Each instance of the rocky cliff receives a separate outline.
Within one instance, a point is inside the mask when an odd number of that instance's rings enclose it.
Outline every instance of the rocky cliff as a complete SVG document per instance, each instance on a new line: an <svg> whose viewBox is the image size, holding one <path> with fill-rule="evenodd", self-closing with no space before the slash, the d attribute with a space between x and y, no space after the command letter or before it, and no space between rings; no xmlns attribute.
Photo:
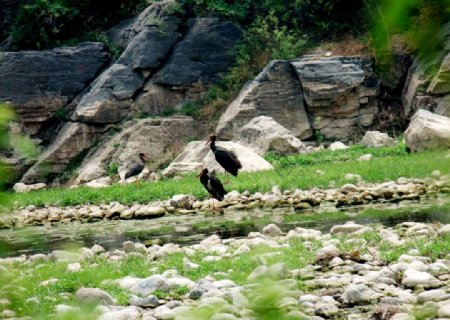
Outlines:
<svg viewBox="0 0 450 320"><path fill-rule="evenodd" d="M36 162L22 177L22 182L31 183L50 180L65 170L72 159L94 146L101 140L103 144L114 138L116 132L129 125L128 121L138 114L157 115L167 109L178 109L189 100L197 99L233 65L235 57L235 46L243 31L232 22L215 18L195 18L184 21L167 13L169 7L174 1L163 1L151 5L136 18L123 22L108 32L109 37L125 49L120 57L105 68L110 56L102 44L82 44L76 47L59 49L46 52L30 52L4 53L0 66L3 76L0 85L0 99L11 103L19 114L24 131L31 135L37 135L45 122L54 117L57 110L65 110L66 121ZM124 159L124 168L136 160L131 154L128 162ZM152 136L144 134L142 143L152 140ZM101 170L108 167L106 162Z"/></svg>
<svg viewBox="0 0 450 320"><path fill-rule="evenodd" d="M30 168L22 166L22 181L26 183L48 182L86 155L73 179L74 183L82 183L124 171L138 161L137 154L143 152L149 154L154 168L159 168L180 151L185 144L197 135L198 124L190 117L160 118L162 112L178 110L187 102L197 100L233 66L236 54L236 46L242 35L242 30L231 21L210 17L198 17L185 20L170 13L173 0L165 0L152 4L136 17L123 21L106 33L109 40L124 50L117 59L113 59L106 46L100 43L82 43L76 46L43 51L0 52L0 101L8 101L19 115L22 131L40 143L43 149L41 155ZM270 62L253 81L248 82L220 118L216 131L221 140L239 140L248 147L260 140L266 144L252 150L260 154L268 150L303 150L301 140L323 139L349 141L357 141L367 129L376 128L379 109L380 88L403 88L403 112L408 118L420 107L448 117L450 110L450 23L439 36L446 44L446 52L440 57L438 71L430 77L417 61L408 66L409 59L401 59L388 77L378 78L372 59L366 56L335 56L324 52L306 55L290 61L278 60ZM261 123L271 123L270 143L266 138L255 136L261 129ZM20 166L20 159L10 155L9 164ZM287 139L278 144L278 133Z"/></svg>

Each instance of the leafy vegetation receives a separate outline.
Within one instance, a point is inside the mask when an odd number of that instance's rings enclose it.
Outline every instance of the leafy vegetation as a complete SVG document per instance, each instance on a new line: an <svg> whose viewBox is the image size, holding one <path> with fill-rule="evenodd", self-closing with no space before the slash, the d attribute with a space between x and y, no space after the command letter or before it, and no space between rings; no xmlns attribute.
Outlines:
<svg viewBox="0 0 450 320"><path fill-rule="evenodd" d="M10 30L10 34L17 44L22 49L47 49L57 46L76 43L80 41L93 40L104 30L123 19L132 16L145 7L147 1L143 0L135 0L127 1L117 0L107 1L103 0L97 1L81 0L38 0L30 2L21 2Z"/></svg>
<svg viewBox="0 0 450 320"><path fill-rule="evenodd" d="M450 173L450 167L447 161L443 161L446 151L433 151L411 154L406 153L401 145L396 147L386 147L377 149L363 148L359 146L353 146L348 149L331 152L326 150L311 154L290 156L285 159L272 155L267 158L273 163L275 170L253 173L240 173L237 179L232 179L230 185L226 186L226 190L232 190L256 192L267 192L275 185L279 185L282 190L298 188L309 189L314 187L327 188L331 185L340 186L349 182L344 177L347 173L360 174L365 182L380 182L397 179L399 177L410 177L423 178L429 176L433 170L440 170L443 174ZM10 195L19 205L27 205L32 204L37 206L52 205L64 206L91 203L108 203L114 201L118 201L124 204L131 204L135 202L144 203L151 201L167 199L176 194L191 194L200 198L206 198L207 194L194 174L189 174L178 180L169 179L155 182L144 182L138 185L115 185L102 189L80 188L75 189L61 188L56 188L31 192L24 194L14 194L4 193L0 196ZM358 157L367 153L373 153L372 161L355 161ZM324 175L317 175L316 170L324 171Z"/></svg>
<svg viewBox="0 0 450 320"><path fill-rule="evenodd" d="M441 30L445 23L450 22L450 0L444 0L368 0L367 5L368 11L373 23L370 33L373 47L378 61L378 65L383 69L387 69L392 65L393 61L392 53L397 52L401 50L399 44L404 43L410 51L417 53L426 71L430 72L428 68L441 59L445 42L442 37ZM403 41L398 38L399 34L402 37Z"/></svg>

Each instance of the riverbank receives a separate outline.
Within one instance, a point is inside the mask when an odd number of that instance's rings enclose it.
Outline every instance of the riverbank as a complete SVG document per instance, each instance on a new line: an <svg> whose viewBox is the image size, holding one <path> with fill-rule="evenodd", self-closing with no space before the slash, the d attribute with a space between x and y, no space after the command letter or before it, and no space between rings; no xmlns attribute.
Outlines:
<svg viewBox="0 0 450 320"><path fill-rule="evenodd" d="M73 251L56 250L51 253L0 259L2 273L0 297L1 315L6 318L31 316L44 319L147 319L233 319L255 317L261 312L272 310L281 319L391 319L412 319L410 315L427 314L432 318L449 318L450 288L449 267L450 225L405 222L389 228L378 225L361 225L351 222L333 226L329 232L324 233L314 229L296 228L284 232L275 225L266 226L261 232L252 232L243 238L222 239L215 234L193 245L183 246L172 244L144 246L140 243L124 242L121 249L109 251L98 245ZM265 304L252 302L264 300Z"/></svg>
<svg viewBox="0 0 450 320"><path fill-rule="evenodd" d="M265 209L280 207L293 207L296 211L306 210L321 206L335 208L375 203L396 202L407 200L417 200L436 197L440 193L450 193L450 175L435 170L429 178L422 179L401 177L394 181L379 183L346 183L342 187L325 189L314 188L310 190L281 190L278 186L274 186L270 192L262 193L252 193L248 190L241 193L235 190L228 193L223 201L219 203L215 200L215 205L225 214L232 211L246 211L260 208ZM143 204L124 205L118 202L100 205L87 205L69 206L64 208L48 206L41 208L31 205L15 211L0 218L0 228L6 228L30 226L51 225L62 223L78 222L85 223L106 220L152 219L168 215L175 215L179 216L212 212L213 199L202 200L191 195L175 195L170 200L151 202ZM360 176L350 174L349 178L353 181L363 180Z"/></svg>
<svg viewBox="0 0 450 320"><path fill-rule="evenodd" d="M450 163L448 151L444 150L427 151L419 153L407 153L403 142L393 146L376 148L353 145L346 149L340 150L331 150L327 149L307 154L299 154L288 156L267 155L266 159L273 165L274 170L255 172L241 172L237 178L231 178L231 183L225 186L227 191L236 190L241 193L247 191L253 194L258 192L265 193L270 191L275 184L282 190L292 190L296 189L309 190L315 188L323 189L340 187L347 183L354 183L360 180L366 183L380 183L388 181L396 181L399 177L423 179L430 176L433 171L438 170L443 175L450 174ZM9 200L9 208L19 208L31 205L38 207L50 206L59 207L73 206L89 204L100 205L118 202L124 205L130 206L136 203L141 204L157 201L164 201L177 194L189 194L200 200L210 197L194 173L179 177L163 179L159 181L143 181L137 184L115 184L111 186L99 189L84 187L71 188L65 187L57 187L25 193L12 193L4 192L0 193L0 200ZM217 176L224 181L223 174ZM363 156L363 160L358 160Z"/></svg>

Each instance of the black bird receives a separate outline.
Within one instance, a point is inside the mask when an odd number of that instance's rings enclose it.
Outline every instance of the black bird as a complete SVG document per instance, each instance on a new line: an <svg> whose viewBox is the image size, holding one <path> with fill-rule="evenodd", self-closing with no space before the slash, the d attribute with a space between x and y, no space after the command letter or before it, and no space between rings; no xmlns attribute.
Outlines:
<svg viewBox="0 0 450 320"><path fill-rule="evenodd" d="M205 144L211 143L210 147L215 156L216 161L225 169L225 183L228 183L227 171L231 174L236 177L238 173L238 170L242 168L242 165L238 159L235 153L222 147L216 146L215 142L217 138L215 135L211 135L207 143Z"/></svg>
<svg viewBox="0 0 450 320"><path fill-rule="evenodd" d="M202 169L202 170L199 175L200 179L200 181L204 186L205 188L213 198L218 200L219 201L223 201L224 199L225 194L227 194L220 180L216 177L212 175L209 175L208 170L207 168ZM213 210L215 210L214 203L214 199L213 202Z"/></svg>
<svg viewBox="0 0 450 320"><path fill-rule="evenodd" d="M136 164L129 170L127 171L125 175L125 179L127 179L133 176L135 176L141 173L145 167L146 162L149 161L148 157L143 153L139 153L139 157L142 163Z"/></svg>

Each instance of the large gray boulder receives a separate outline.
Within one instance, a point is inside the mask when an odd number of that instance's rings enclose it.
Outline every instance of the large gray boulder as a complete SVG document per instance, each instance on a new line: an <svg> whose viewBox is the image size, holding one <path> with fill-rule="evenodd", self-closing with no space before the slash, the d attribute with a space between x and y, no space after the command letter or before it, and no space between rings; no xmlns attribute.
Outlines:
<svg viewBox="0 0 450 320"><path fill-rule="evenodd" d="M230 21L216 18L195 18L189 20L187 24L188 29L185 36L176 44L167 62L145 86L133 105L134 112L153 114L158 114L167 109L179 109L186 101L198 99L212 84L217 82L224 73L234 64L236 52L235 46L243 31Z"/></svg>
<svg viewBox="0 0 450 320"><path fill-rule="evenodd" d="M86 157L82 164L74 181L75 184L83 183L97 179L106 175L110 166L117 165L118 172L125 172L134 165L140 162L138 154L142 152L146 154L150 160L148 164L150 169L155 169L160 165L177 154L182 147L182 142L185 137L193 136L195 131L194 121L191 117L177 116L179 117L159 118L153 118L128 121L121 126L121 131L113 137L108 136L105 140L100 143L98 149L91 151Z"/></svg>
<svg viewBox="0 0 450 320"><path fill-rule="evenodd" d="M405 85L403 89L402 96L402 103L404 111L404 116L407 118L411 118L414 113L419 109L430 110L434 109L434 98L427 93L427 89L429 82L426 78L425 73L422 66L416 58L413 62L407 74L405 81Z"/></svg>
<svg viewBox="0 0 450 320"><path fill-rule="evenodd" d="M450 94L448 94L446 95L435 99L436 105L435 110L434 108L434 113L448 117L450 117Z"/></svg>
<svg viewBox="0 0 450 320"><path fill-rule="evenodd" d="M428 111L419 109L412 118L410 123L405 133L405 140L407 145L411 151L421 151L429 149L436 149L441 148L446 149L450 149L450 118L432 113Z"/></svg>
<svg viewBox="0 0 450 320"><path fill-rule="evenodd" d="M361 144L368 147L376 147L391 146L395 144L395 140L393 138L389 137L387 133L383 133L378 131L367 131L361 141Z"/></svg>
<svg viewBox="0 0 450 320"><path fill-rule="evenodd" d="M336 138L345 141L355 134L360 132L362 128L370 126L373 122L378 109L376 100L379 90L379 82L374 73L371 58L355 56L349 57L345 56L319 57L315 55L307 55L291 62L300 80L308 110L313 118L311 122L312 126L327 138Z"/></svg>
<svg viewBox="0 0 450 320"><path fill-rule="evenodd" d="M215 170L215 171L223 173L224 169L218 164L209 146L203 141L193 141L188 144L180 155L163 171L163 175L170 176L195 171L199 171L203 168L207 168L211 171ZM263 158L256 153L252 149L243 146L235 142L229 141L219 141L218 145L236 153L237 156L242 165L242 169L238 172L252 172L256 171L269 170L273 169L273 166Z"/></svg>
<svg viewBox="0 0 450 320"><path fill-rule="evenodd" d="M217 82L220 78L220 73L228 70L228 68L234 64L236 51L235 46L236 42L241 38L242 31L238 26L230 21L216 18L196 18L188 20L188 31L184 38L176 45L168 63L162 69L156 77L155 83L164 85L181 86L186 86L198 81L207 84L211 82Z"/></svg>
<svg viewBox="0 0 450 320"><path fill-rule="evenodd" d="M251 148L260 155L263 155L269 151L272 151L283 154L302 153L308 152L304 144L289 131L274 120L273 118L265 116L260 116L253 119L243 127L240 132L240 143Z"/></svg>
<svg viewBox="0 0 450 320"><path fill-rule="evenodd" d="M19 117L27 134L36 135L45 123L54 116L56 111L65 106L83 90L109 62L110 56L105 45L100 43L82 43L76 46L59 48L47 51L32 51L6 52L0 53L0 101L5 101L11 103Z"/></svg>
<svg viewBox="0 0 450 320"><path fill-rule="evenodd" d="M116 63L103 73L95 82L90 92L84 95L74 112L71 119L75 121L96 124L113 124L118 122L124 118L128 113L132 102L132 98L135 93L144 83L144 78L142 74L138 72L134 72L130 67Z"/></svg>
<svg viewBox="0 0 450 320"><path fill-rule="evenodd" d="M107 130L107 127L101 126L92 126L85 124L74 122L69 122L64 125L55 141L40 155L38 161L25 174L22 178L22 182L29 184L51 180L54 177L63 172L71 160L81 152L90 148L94 140L101 134Z"/></svg>
<svg viewBox="0 0 450 320"><path fill-rule="evenodd" d="M264 69L254 80L246 84L241 91L236 99L230 104L225 112L220 119L216 131L217 135L223 140L239 139L241 127L245 125L252 119L259 116L266 116L271 117L282 126L291 131L294 136L302 139L307 138L312 136L312 132L303 101L303 96L300 84L288 61L277 60L270 63Z"/></svg>
<svg viewBox="0 0 450 320"><path fill-rule="evenodd" d="M165 59L168 52L176 42L180 35L178 31L180 20L174 17L163 17L154 19L160 19L157 25L149 25L133 38L117 62L117 63L126 65L134 70L143 69L150 71L156 70L160 65L163 59Z"/></svg>
<svg viewBox="0 0 450 320"><path fill-rule="evenodd" d="M176 2L175 0L161 0L163 1L154 2L139 14L135 17L124 20L114 26L105 33L109 41L114 43L124 49L128 46L129 42L137 35L148 26L152 26L168 15L167 12Z"/></svg>

